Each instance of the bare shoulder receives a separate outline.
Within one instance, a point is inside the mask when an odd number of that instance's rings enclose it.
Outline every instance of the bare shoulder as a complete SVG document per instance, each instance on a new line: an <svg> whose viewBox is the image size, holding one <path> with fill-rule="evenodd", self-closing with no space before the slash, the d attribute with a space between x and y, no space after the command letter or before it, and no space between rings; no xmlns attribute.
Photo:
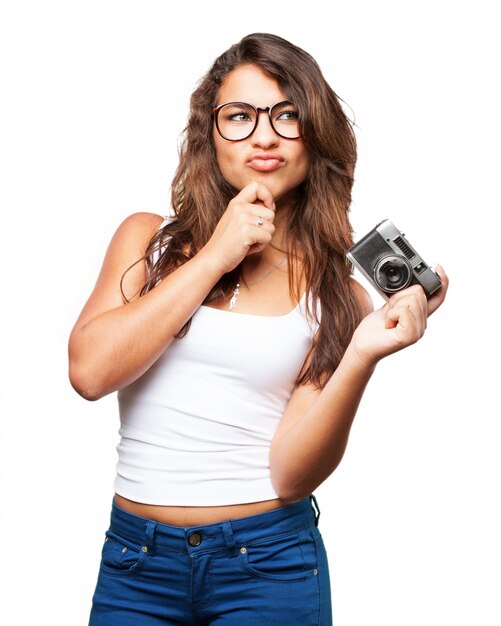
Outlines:
<svg viewBox="0 0 501 626"><path fill-rule="evenodd" d="M123 294L132 298L143 285L146 278L145 265L142 261L149 242L162 223L163 219L160 215L144 212L137 212L124 219L115 232L110 242L95 286L80 315L75 328L82 326L94 317L106 311L124 304Z"/></svg>
<svg viewBox="0 0 501 626"><path fill-rule="evenodd" d="M120 224L112 238L106 254L103 266L103 270L115 277L123 272L144 255L148 244L162 223L163 219L160 215L144 212L138 212L130 215ZM136 273L139 283L145 278L141 267L135 267L130 278Z"/></svg>
<svg viewBox="0 0 501 626"><path fill-rule="evenodd" d="M107 252L105 262L121 265L132 261L132 257L143 256L147 245L159 227L163 220L161 216L156 214L144 212L138 212L130 215L121 222L111 240Z"/></svg>
<svg viewBox="0 0 501 626"><path fill-rule="evenodd" d="M152 228L158 228L162 222L164 218L158 214L154 213L146 212L137 212L128 216L125 221L129 221L141 225Z"/></svg>
<svg viewBox="0 0 501 626"><path fill-rule="evenodd" d="M162 223L164 218L157 214L145 212L137 212L130 215L122 221L117 230L117 234L123 232L150 235L150 239Z"/></svg>
<svg viewBox="0 0 501 626"><path fill-rule="evenodd" d="M351 282L354 292L359 304L362 314L364 317L373 311L374 307L372 299L367 290L355 279L351 278Z"/></svg>

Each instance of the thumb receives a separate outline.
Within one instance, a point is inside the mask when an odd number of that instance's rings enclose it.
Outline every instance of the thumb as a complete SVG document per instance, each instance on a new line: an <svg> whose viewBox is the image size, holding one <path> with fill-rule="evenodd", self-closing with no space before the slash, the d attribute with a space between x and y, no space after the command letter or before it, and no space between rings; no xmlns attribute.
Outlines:
<svg viewBox="0 0 501 626"><path fill-rule="evenodd" d="M387 304L382 308L385 313L385 320L384 329L391 329L396 327L398 323L398 315L396 316L396 320L394 315L392 316L393 311L392 307L389 303L385 303Z"/></svg>

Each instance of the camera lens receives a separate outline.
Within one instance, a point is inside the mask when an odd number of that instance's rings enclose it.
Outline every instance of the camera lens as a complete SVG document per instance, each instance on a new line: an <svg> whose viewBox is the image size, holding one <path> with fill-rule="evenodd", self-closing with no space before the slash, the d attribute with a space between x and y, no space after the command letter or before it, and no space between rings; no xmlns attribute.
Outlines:
<svg viewBox="0 0 501 626"><path fill-rule="evenodd" d="M412 269L407 260L403 257L394 255L385 257L379 260L374 270L374 279L377 285L385 292L395 292L405 288L410 284L412 276Z"/></svg>

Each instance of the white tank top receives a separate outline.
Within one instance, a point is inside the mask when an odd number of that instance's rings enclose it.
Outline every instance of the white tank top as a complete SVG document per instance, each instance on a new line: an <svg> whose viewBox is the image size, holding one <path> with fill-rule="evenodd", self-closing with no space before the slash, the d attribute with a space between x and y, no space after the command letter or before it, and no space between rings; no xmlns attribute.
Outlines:
<svg viewBox="0 0 501 626"><path fill-rule="evenodd" d="M270 480L269 453L272 439L292 393L299 373L312 344L317 325L305 318L304 298L289 314L281 316L264 316L223 311L202 305L193 316L190 329L184 338L174 340L149 370L133 383L118 392L121 426L115 491L126 498L146 504L180 506L215 506L247 503L278 498Z"/></svg>

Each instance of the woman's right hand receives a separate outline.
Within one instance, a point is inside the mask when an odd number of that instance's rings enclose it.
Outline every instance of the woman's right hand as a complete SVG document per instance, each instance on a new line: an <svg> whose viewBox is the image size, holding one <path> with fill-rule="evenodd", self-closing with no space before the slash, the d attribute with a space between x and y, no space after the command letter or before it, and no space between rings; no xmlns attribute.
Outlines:
<svg viewBox="0 0 501 626"><path fill-rule="evenodd" d="M260 252L271 242L274 231L275 205L271 192L264 184L253 182L245 187L232 199L209 240L203 249L204 253L212 258L222 274L226 273L234 269L247 255ZM259 218L264 222L259 226Z"/></svg>
<svg viewBox="0 0 501 626"><path fill-rule="evenodd" d="M69 344L70 368L70 379L77 392L90 401L128 385L144 373L164 351L194 313L223 274L235 268L247 254L261 251L270 241L275 228L273 224L275 207L270 191L263 185L254 183L245 187L229 204L209 241L200 252L163 279L154 289L124 305L120 289L120 281L127 269L134 266L127 274L126 292L133 295L142 288L146 275L145 263L135 263L143 255L148 243L162 221L161 217L148 214L136 214L126 219L112 238L96 285L72 331ZM259 216L264 223L258 227Z"/></svg>

